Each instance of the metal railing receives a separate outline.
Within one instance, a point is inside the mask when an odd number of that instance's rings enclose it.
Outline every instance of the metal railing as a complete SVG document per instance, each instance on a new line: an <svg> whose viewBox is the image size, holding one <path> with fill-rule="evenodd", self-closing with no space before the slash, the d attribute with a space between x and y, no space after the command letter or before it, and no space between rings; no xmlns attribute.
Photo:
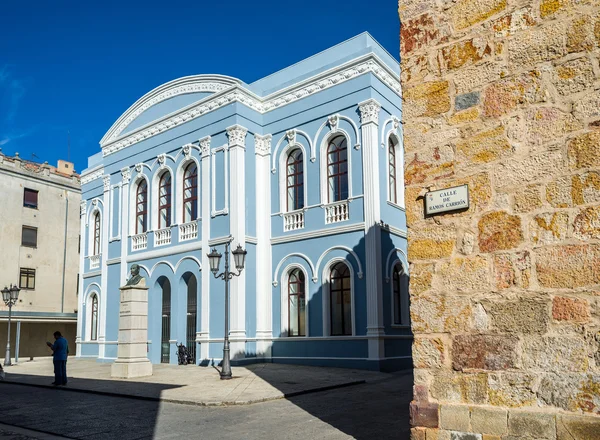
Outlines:
<svg viewBox="0 0 600 440"><path fill-rule="evenodd" d="M171 230L169 226L168 228L160 229L155 231L154 234L154 246L156 247L170 244L171 242Z"/></svg>
<svg viewBox="0 0 600 440"><path fill-rule="evenodd" d="M142 250L147 248L147 233L145 232L140 234L134 235L131 237L132 241L132 249L133 251Z"/></svg>
<svg viewBox="0 0 600 440"><path fill-rule="evenodd" d="M198 225L196 221L191 221L193 222L184 223L179 226L179 241L185 241L195 239L198 237Z"/></svg>
<svg viewBox="0 0 600 440"><path fill-rule="evenodd" d="M340 222L349 220L349 203L347 199L342 201L336 202L326 205L325 206L325 223L328 224Z"/></svg>
<svg viewBox="0 0 600 440"><path fill-rule="evenodd" d="M284 226L284 231L292 231L304 228L304 210L298 210L290 212L283 214Z"/></svg>

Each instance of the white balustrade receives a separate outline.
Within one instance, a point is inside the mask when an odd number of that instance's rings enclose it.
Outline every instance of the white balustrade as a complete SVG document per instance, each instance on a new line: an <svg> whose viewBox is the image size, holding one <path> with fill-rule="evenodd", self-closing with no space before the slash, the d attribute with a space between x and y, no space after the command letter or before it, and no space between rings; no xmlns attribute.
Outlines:
<svg viewBox="0 0 600 440"><path fill-rule="evenodd" d="M100 255L90 255L92 256L89 256L90 265L89 263L90 269L98 269L100 266Z"/></svg>
<svg viewBox="0 0 600 440"><path fill-rule="evenodd" d="M304 210L298 210L290 212L283 214L284 224L284 232L296 230L304 228Z"/></svg>
<svg viewBox="0 0 600 440"><path fill-rule="evenodd" d="M325 220L326 224L330 224L349 220L349 205L348 200L332 203L325 206Z"/></svg>
<svg viewBox="0 0 600 440"><path fill-rule="evenodd" d="M132 239L132 249L133 251L142 250L147 248L147 233L143 232L145 233L138 234L131 237Z"/></svg>
<svg viewBox="0 0 600 440"><path fill-rule="evenodd" d="M179 225L179 241L185 241L195 239L198 237L198 225L196 221L186 223Z"/></svg>
<svg viewBox="0 0 600 440"><path fill-rule="evenodd" d="M170 244L171 242L171 231L170 227L168 228L160 229L155 231L154 234L154 246L156 247Z"/></svg>

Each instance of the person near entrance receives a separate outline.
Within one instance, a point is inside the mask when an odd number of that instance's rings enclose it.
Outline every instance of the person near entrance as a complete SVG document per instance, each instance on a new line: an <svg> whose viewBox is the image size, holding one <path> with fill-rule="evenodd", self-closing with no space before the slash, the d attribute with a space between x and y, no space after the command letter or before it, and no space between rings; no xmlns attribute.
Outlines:
<svg viewBox="0 0 600 440"><path fill-rule="evenodd" d="M47 342L48 347L52 348L53 354L53 358L55 379L52 385L58 386L63 385L67 385L67 378L66 371L67 357L69 352L67 340L63 337L59 331L55 331L54 336L55 340L54 344Z"/></svg>

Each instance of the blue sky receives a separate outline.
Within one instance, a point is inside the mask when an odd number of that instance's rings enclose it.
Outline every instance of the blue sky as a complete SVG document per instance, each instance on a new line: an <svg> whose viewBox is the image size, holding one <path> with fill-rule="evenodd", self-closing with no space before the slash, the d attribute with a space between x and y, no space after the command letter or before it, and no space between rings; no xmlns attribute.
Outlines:
<svg viewBox="0 0 600 440"><path fill-rule="evenodd" d="M399 26L396 0L348 0L333 2L323 0L185 1L90 1L35 0L0 2L0 147L7 156L18 152L22 158L55 164L59 158L67 158L67 139L70 132L70 158L78 172L87 167L87 157L99 151L99 140L121 114L142 95L161 84L186 75L209 73L231 75L249 83L365 31L369 32L397 59L399 51Z"/></svg>

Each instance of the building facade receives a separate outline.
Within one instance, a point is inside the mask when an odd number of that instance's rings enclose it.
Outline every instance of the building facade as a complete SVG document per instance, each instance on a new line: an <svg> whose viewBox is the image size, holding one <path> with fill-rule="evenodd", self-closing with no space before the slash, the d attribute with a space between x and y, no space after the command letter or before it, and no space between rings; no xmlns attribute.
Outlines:
<svg viewBox="0 0 600 440"><path fill-rule="evenodd" d="M24 160L17 155L11 158L0 153L0 231L0 241L2 248L0 255L0 286L16 284L21 288L18 302L12 308L13 323L11 330L11 355L15 356L16 344L17 322L21 321L19 354L23 357L52 355L50 351L44 343L52 338L53 331L59 330L74 344L76 333L77 299L79 260L79 207L81 199L80 177L74 172L72 163L60 160L57 167ZM0 300L0 344L5 344L7 335L8 308Z"/></svg>
<svg viewBox="0 0 600 440"><path fill-rule="evenodd" d="M411 365L407 284L406 237L403 195L403 152L400 129L399 65L369 34L363 34L251 84L222 75L202 75L180 78L156 88L135 102L114 124L100 142L102 151L89 159L89 168L83 172L81 283L76 354L108 361L116 358L119 309L119 286L125 284L131 264L138 264L149 288L148 352L151 362L176 363L176 343L187 345L198 364L221 360L224 330L224 284L210 273L207 253L228 241L247 250L245 269L230 282L230 334L233 363L272 361L380 369L402 368Z"/></svg>

